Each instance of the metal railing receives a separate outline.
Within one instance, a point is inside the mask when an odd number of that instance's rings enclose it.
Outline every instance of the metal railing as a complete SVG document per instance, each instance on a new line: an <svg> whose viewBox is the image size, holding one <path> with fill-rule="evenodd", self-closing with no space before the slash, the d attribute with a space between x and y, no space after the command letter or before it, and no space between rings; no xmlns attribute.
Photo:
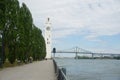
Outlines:
<svg viewBox="0 0 120 80"><path fill-rule="evenodd" d="M54 66L56 75L57 76L57 80L68 80L66 76L66 69L64 68L59 68L57 65L56 61L53 59Z"/></svg>

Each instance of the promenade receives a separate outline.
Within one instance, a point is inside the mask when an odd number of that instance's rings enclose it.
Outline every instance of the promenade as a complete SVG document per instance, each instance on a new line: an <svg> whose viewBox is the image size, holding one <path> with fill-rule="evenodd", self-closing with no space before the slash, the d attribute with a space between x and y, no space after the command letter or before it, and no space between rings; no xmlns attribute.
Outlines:
<svg viewBox="0 0 120 80"><path fill-rule="evenodd" d="M0 71L0 80L57 80L55 75L53 61L51 60L46 60L42 61L39 61L29 64L21 66L9 68L4 69Z"/></svg>

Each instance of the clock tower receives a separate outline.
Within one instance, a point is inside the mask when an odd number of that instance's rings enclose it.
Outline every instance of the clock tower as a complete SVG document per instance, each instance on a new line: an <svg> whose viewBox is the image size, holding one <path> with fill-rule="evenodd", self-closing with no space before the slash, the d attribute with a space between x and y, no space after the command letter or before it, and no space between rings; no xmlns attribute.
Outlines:
<svg viewBox="0 0 120 80"><path fill-rule="evenodd" d="M52 58L51 49L51 26L50 19L48 18L46 23L45 24L45 37L46 49L46 59L51 59Z"/></svg>

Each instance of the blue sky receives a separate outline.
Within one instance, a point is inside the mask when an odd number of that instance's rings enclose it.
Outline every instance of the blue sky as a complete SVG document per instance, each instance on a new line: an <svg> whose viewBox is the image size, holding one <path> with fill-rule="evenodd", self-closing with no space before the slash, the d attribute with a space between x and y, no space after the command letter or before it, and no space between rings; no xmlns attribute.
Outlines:
<svg viewBox="0 0 120 80"><path fill-rule="evenodd" d="M19 0L21 4L23 1L29 8L32 14L34 20L34 24L40 28L41 29L42 29L44 35L44 25L47 18L48 17L50 17L52 25L52 47L55 47L60 50L65 49L77 46L94 52L107 52L120 53L120 0Z"/></svg>

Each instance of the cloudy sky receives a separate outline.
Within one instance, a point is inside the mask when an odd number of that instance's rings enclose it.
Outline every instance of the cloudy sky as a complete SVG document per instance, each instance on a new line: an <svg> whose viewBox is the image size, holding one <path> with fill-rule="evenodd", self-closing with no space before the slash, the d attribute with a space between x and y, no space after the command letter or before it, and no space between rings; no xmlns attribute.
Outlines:
<svg viewBox="0 0 120 80"><path fill-rule="evenodd" d="M34 24L42 30L44 34L44 25L47 18L48 17L50 17L52 25L52 47L56 47L58 49L69 49L69 48L77 46L91 51L94 52L107 52L120 53L120 0L19 0L21 5L22 1L23 2L27 5L31 12L34 20Z"/></svg>

